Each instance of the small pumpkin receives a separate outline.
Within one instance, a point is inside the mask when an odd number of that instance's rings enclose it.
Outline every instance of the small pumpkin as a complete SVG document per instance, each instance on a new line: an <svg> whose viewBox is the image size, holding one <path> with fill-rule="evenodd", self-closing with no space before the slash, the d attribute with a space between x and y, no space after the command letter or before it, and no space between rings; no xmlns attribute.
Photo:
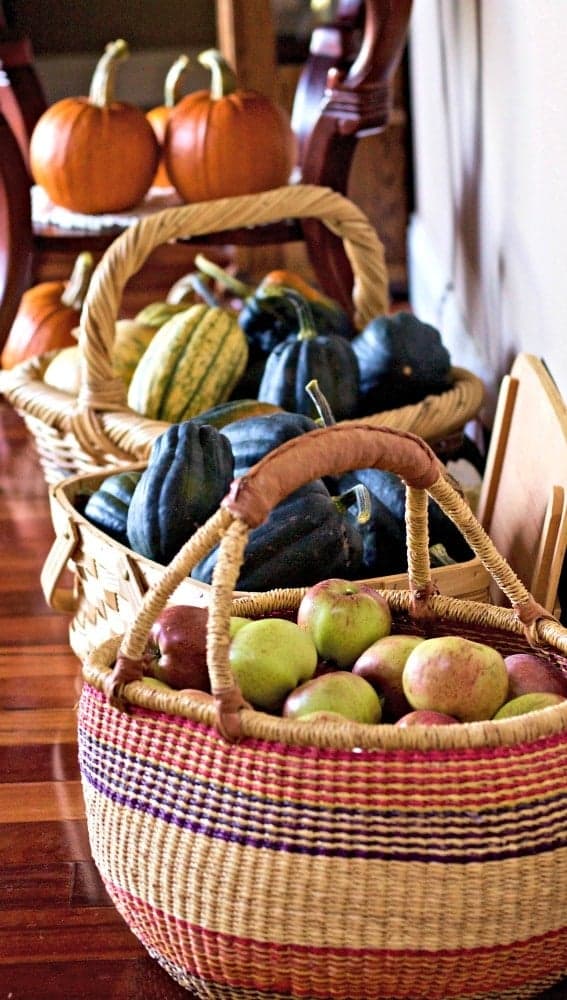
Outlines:
<svg viewBox="0 0 567 1000"><path fill-rule="evenodd" d="M134 492L128 509L127 534L132 549L142 555L161 563L168 563L195 531L215 512L228 490L233 477L233 458L230 444L220 431L209 425L198 426L189 420L178 424L173 424L154 442L148 463Z"/></svg>
<svg viewBox="0 0 567 1000"><path fill-rule="evenodd" d="M287 112L276 102L254 90L239 88L235 74L220 52L211 48L198 55L198 61L212 73L210 90L202 89L186 95L173 108L167 124L164 142L164 159L168 174L181 197L188 202L206 201L220 197L244 195L278 187L287 183L295 160L296 143Z"/></svg>
<svg viewBox="0 0 567 1000"><path fill-rule="evenodd" d="M150 109L146 114L147 119L152 127L160 148L160 157L156 173L153 180L152 185L161 188L171 187L172 183L166 168L163 155L163 147L167 123L173 108L180 99L181 95L180 91L182 80L189 66L189 57L183 53L172 64L166 76L164 86L164 99L163 104Z"/></svg>
<svg viewBox="0 0 567 1000"><path fill-rule="evenodd" d="M113 83L118 62L129 55L127 43L119 39L108 44L95 69L88 97L68 97L54 103L42 114L35 126L30 141L30 163L32 174L37 184L43 187L54 203L70 210L90 214L116 212L131 208L140 203L151 185L159 161L159 146L153 130L143 111L132 103L113 100Z"/></svg>
<svg viewBox="0 0 567 1000"><path fill-rule="evenodd" d="M299 329L274 347L267 359L258 392L258 399L276 404L289 411L310 414L311 402L306 396L305 386L313 380L317 381L337 420L349 419L356 413L359 397L359 372L357 359L350 342L340 335L319 333L314 323L309 303L293 290L274 288L269 294L277 296L285 296L295 305Z"/></svg>
<svg viewBox="0 0 567 1000"><path fill-rule="evenodd" d="M76 338L73 333L79 322L81 309L88 288L94 265L91 253L83 252L77 257L70 278L66 281L42 282L28 289L23 293L18 310L2 352L1 363L5 370L31 357L76 344Z"/></svg>

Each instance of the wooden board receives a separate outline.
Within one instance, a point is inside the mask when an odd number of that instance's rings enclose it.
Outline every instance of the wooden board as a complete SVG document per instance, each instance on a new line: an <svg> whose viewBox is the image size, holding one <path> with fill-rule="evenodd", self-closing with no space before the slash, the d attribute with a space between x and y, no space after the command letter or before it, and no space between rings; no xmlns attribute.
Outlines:
<svg viewBox="0 0 567 1000"><path fill-rule="evenodd" d="M545 608L557 612L557 593L560 574L567 546L567 408L543 361L529 353L518 354L509 375L502 382L478 509L479 519L499 550L534 596ZM492 597L499 605L507 602L497 590Z"/></svg>

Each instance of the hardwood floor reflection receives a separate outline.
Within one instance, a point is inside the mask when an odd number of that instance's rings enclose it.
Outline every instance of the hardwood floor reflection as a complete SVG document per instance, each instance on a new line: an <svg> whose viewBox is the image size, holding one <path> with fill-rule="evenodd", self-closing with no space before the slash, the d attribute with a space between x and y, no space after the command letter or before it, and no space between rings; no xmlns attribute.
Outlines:
<svg viewBox="0 0 567 1000"><path fill-rule="evenodd" d="M0 1000L101 1000L180 1000L191 995L175 984L147 954L120 917L105 892L91 858L84 815L75 741L76 727L75 710L80 690L79 664L67 645L67 617L54 613L45 605L38 578L53 536L46 491L33 447L21 421L0 397ZM567 982L545 994L546 1000L566 1000Z"/></svg>
<svg viewBox="0 0 567 1000"><path fill-rule="evenodd" d="M75 709L80 691L80 664L68 647L67 617L53 613L45 604L39 583L39 572L52 539L47 493L31 442L19 417L0 399L0 925L0 997L15 1000L100 1000L102 996L123 1000L175 1000L188 997L147 954L120 917L108 897L92 861L86 828L77 758Z"/></svg>

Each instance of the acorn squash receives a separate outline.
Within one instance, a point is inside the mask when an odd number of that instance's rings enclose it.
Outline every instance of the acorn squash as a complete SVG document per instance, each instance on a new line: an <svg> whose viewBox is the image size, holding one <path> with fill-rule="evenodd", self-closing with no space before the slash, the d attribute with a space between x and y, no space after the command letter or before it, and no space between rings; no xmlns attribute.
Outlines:
<svg viewBox="0 0 567 1000"><path fill-rule="evenodd" d="M128 545L127 526L128 512L132 497L142 475L141 471L132 471L122 472L108 476L88 499L83 512L85 517L93 524L112 538L124 545Z"/></svg>
<svg viewBox="0 0 567 1000"><path fill-rule="evenodd" d="M215 428L209 425L197 426L191 420L170 426L153 444L148 463L134 492L128 511L127 532L130 545L135 552L161 563L168 563L200 525L204 523L217 509L228 490L233 477L233 458L229 441Z"/></svg>
<svg viewBox="0 0 567 1000"><path fill-rule="evenodd" d="M390 315L377 317L370 321L351 343L358 362L360 375L360 402L357 414L363 415L417 403L429 395L444 392L453 385L450 354L442 342L439 330L421 321L409 312L400 311Z"/></svg>
<svg viewBox="0 0 567 1000"><path fill-rule="evenodd" d="M314 380L318 382L337 420L349 419L355 415L359 401L359 365L351 343L346 338L333 334L318 333L313 321L310 304L294 291L283 289L274 290L270 293L279 298L285 296L294 306L297 312L298 332L289 336L274 347L267 359L258 394L259 399L276 404L289 411L306 414L311 413L312 403L306 395L305 385Z"/></svg>
<svg viewBox="0 0 567 1000"><path fill-rule="evenodd" d="M234 464L234 477L239 478L269 452L290 439L317 428L317 423L309 417L302 414L282 412L272 414L249 417L225 425L222 429L222 433L229 441L232 449Z"/></svg>
<svg viewBox="0 0 567 1000"><path fill-rule="evenodd" d="M248 339L251 350L256 349L261 356L266 357L275 345L297 330L297 314L292 302L285 294L274 298L273 289L293 290L309 302L315 327L319 333L331 333L343 336L350 340L358 333L351 319L339 304L316 288L294 271L279 269L268 272L257 286L252 286L235 277L199 253L195 259L196 266L205 274L219 283L241 301L238 320Z"/></svg>
<svg viewBox="0 0 567 1000"><path fill-rule="evenodd" d="M237 585L238 590L261 591L277 588L309 586L326 577L337 577L353 579L359 576L362 564L362 539L356 526L337 506L320 479L296 491L273 509L264 523L250 532ZM210 584L218 553L218 545L193 569L192 578Z"/></svg>

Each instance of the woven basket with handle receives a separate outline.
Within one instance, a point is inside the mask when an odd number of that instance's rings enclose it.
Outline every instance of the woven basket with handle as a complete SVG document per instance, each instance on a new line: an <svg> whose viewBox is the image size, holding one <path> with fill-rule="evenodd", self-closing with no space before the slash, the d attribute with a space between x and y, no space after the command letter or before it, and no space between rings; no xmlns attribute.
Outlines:
<svg viewBox="0 0 567 1000"><path fill-rule="evenodd" d="M388 287L383 248L367 218L352 202L329 189L316 186L291 185L258 194L224 199L163 210L140 220L117 238L104 254L93 275L81 317L79 342L82 354L82 383L78 398L49 386L42 379L51 356L43 355L2 374L1 389L25 421L33 437L47 483L57 483L66 475L146 459L153 442L168 424L144 418L126 406L127 387L112 373L111 355L115 325L125 284L157 247L169 240L267 224L291 217L318 219L341 238L354 273L353 294L354 319L359 328L388 309ZM481 410L484 389L481 380L465 369L453 368L454 386L438 396L430 396L419 403L376 415L377 423L415 432L431 441L451 437Z"/></svg>
<svg viewBox="0 0 567 1000"><path fill-rule="evenodd" d="M256 711L245 704L230 670L229 615L289 614L297 608L298 596L284 593L234 600L233 593L249 532L281 498L312 475L341 474L347 452L364 465L392 470L408 483L409 590L383 591L392 612L393 631L428 636L455 634L490 644L503 654L534 649L560 673L567 674L567 630L535 603L448 481L429 445L414 436L359 423L313 431L272 452L232 487L216 514L194 535L147 594L125 634L100 645L84 663L79 716L80 764L92 855L116 907L150 953L173 978L200 997L332 998L336 1000L489 1000L533 997L567 973L567 702L515 718L426 728L292 720ZM212 696L152 690L140 682L142 653L152 624L191 567L221 538L221 547L209 603L207 654ZM429 493L448 512L511 602L510 610L435 594L417 543Z"/></svg>
<svg viewBox="0 0 567 1000"><path fill-rule="evenodd" d="M54 610L70 613L69 637L71 648L80 659L106 639L125 630L138 610L145 592L164 575L164 566L126 547L90 523L81 512L81 500L93 492L108 474L108 470L76 475L63 480L49 491L51 514L56 536L42 569L41 582L46 601ZM478 556L464 561L432 569L433 582L442 594L481 601L490 601L490 575ZM173 599L179 603L208 606L211 586L186 576L179 585ZM364 581L380 589L408 589L408 574L400 573ZM423 559L428 560L428 526L426 520L420 524L419 544ZM72 571L73 587L63 585L67 568ZM145 462L125 468L145 469ZM358 458L353 453L352 462ZM323 565L321 575L326 575Z"/></svg>

